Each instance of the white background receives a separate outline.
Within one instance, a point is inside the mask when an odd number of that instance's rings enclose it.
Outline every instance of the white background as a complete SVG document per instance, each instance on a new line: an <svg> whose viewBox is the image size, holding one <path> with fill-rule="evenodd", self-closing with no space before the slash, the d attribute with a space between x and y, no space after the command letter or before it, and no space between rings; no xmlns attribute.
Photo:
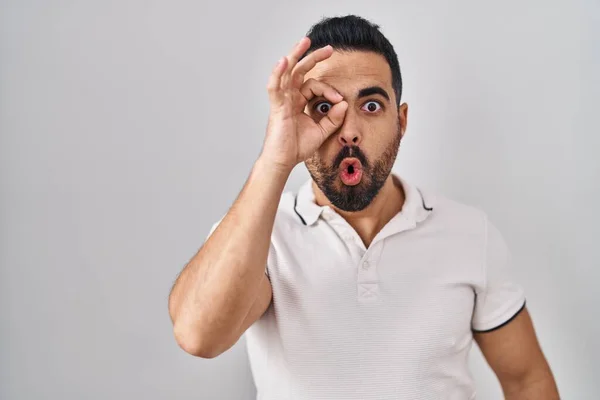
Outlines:
<svg viewBox="0 0 600 400"><path fill-rule="evenodd" d="M268 108L265 86L273 65L320 17L356 13L380 25L398 53L405 85L403 98L409 105L409 126L394 170L423 187L486 210L510 245L542 347L556 376L563 399L600 399L600 352L599 336L600 218L599 134L600 8L597 1L306 1L302 2L260 1L249 3L222 1L4 1L0 6L0 399L252 399L255 394L243 340L222 356L208 361L187 355L175 344L167 311L167 296L173 280L238 194L262 145ZM481 399L501 399L498 382L476 349L470 362ZM293 191L309 176L301 164L294 171L286 187Z"/></svg>

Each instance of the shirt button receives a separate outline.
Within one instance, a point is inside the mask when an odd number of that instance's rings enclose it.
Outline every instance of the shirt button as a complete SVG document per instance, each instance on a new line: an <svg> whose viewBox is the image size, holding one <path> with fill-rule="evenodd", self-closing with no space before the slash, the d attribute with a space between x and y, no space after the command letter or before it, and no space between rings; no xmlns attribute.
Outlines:
<svg viewBox="0 0 600 400"><path fill-rule="evenodd" d="M364 261L362 265L363 267L363 269L368 269L370 265L368 261Z"/></svg>

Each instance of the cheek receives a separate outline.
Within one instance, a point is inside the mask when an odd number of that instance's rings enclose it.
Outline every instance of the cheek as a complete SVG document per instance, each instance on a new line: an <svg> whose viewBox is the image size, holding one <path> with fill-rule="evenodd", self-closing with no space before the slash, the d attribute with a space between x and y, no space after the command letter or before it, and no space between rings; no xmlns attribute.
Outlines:
<svg viewBox="0 0 600 400"><path fill-rule="evenodd" d="M369 162L369 166L373 167L373 163L377 162L377 160L381 159L388 150L391 140L386 137L385 140L383 138L377 137L368 142L364 142L360 147L363 153Z"/></svg>
<svg viewBox="0 0 600 400"><path fill-rule="evenodd" d="M326 154L323 150L323 148L320 148L312 154L305 162L307 166L307 167L318 168L325 164L326 166L327 162Z"/></svg>
<svg viewBox="0 0 600 400"><path fill-rule="evenodd" d="M398 134L398 131L396 127L390 128L390 126L386 125L376 134L372 135L372 140L369 144L370 149L376 154L384 152L387 148L395 139Z"/></svg>

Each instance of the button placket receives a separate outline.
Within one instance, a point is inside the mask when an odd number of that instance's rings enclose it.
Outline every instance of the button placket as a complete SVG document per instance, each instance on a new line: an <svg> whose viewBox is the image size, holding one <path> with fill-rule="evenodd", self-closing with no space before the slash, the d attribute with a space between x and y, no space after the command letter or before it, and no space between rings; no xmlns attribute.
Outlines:
<svg viewBox="0 0 600 400"><path fill-rule="evenodd" d="M364 261L359 264L358 273L358 283L371 283L378 282L379 278L375 265L372 261Z"/></svg>
<svg viewBox="0 0 600 400"><path fill-rule="evenodd" d="M358 296L358 300L361 302L373 302L379 300L379 278L376 267L382 253L384 240L373 242L359 263L358 268L357 284Z"/></svg>

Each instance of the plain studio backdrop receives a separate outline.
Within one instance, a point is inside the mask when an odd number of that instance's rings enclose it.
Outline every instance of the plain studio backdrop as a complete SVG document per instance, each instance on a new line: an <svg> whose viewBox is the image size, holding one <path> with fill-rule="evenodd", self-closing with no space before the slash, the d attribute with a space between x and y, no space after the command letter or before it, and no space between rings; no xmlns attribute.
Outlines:
<svg viewBox="0 0 600 400"><path fill-rule="evenodd" d="M507 238L540 341L565 400L600 399L600 289L600 213L599 134L600 8L598 2L556 1L304 1L208 2L176 1L0 1L0 399L253 399L255 395L243 339L221 356L208 360L192 357L176 346L167 309L167 296L177 274L202 244L212 224L228 210L245 181L262 145L268 112L266 82L273 65L322 17L356 13L380 25L398 53L404 81L403 100L409 104L408 130L393 170L427 189L484 209ZM480 399L501 399L499 383L474 344L470 362ZM289 179L286 190L295 190L309 175L301 163Z"/></svg>

